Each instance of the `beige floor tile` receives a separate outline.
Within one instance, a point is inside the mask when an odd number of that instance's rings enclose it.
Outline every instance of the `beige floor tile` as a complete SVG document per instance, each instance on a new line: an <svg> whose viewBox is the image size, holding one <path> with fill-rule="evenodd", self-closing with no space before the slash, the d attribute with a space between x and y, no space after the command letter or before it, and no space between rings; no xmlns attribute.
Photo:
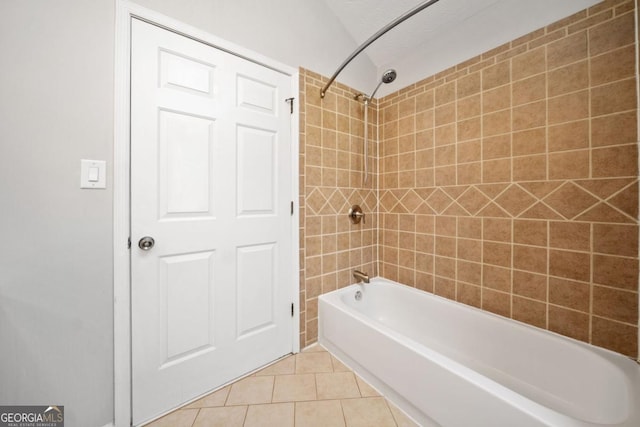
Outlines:
<svg viewBox="0 0 640 427"><path fill-rule="evenodd" d="M146 427L191 427L198 414L198 409L179 409L157 420L146 425Z"/></svg>
<svg viewBox="0 0 640 427"><path fill-rule="evenodd" d="M371 397L373 398L351 399L346 399L341 401L346 422L347 427L396 427L396 424L389 408L384 398L380 397Z"/></svg>
<svg viewBox="0 0 640 427"><path fill-rule="evenodd" d="M233 384L229 393L226 404L228 406L234 405L253 404L271 403L274 380L274 376L251 376L243 379Z"/></svg>
<svg viewBox="0 0 640 427"><path fill-rule="evenodd" d="M223 388L207 395L200 399L195 401L187 406L185 408L192 408L215 407L224 406L231 386L227 386Z"/></svg>
<svg viewBox="0 0 640 427"><path fill-rule="evenodd" d="M256 373L256 376L271 375L295 374L295 356L291 355L267 367Z"/></svg>
<svg viewBox="0 0 640 427"><path fill-rule="evenodd" d="M359 389L355 379L355 375L351 372L339 372L337 373L322 373L316 374L316 379L318 399L320 400L333 399L356 398L361 397Z"/></svg>
<svg viewBox="0 0 640 427"><path fill-rule="evenodd" d="M333 372L333 368L331 360L331 356L328 352L325 351L321 352L316 352L298 353L296 356L296 374L311 373Z"/></svg>
<svg viewBox="0 0 640 427"><path fill-rule="evenodd" d="M245 417L247 410L247 406L235 406L231 407L207 408L201 409L195 422L192 427L242 427L244 423Z"/></svg>
<svg viewBox="0 0 640 427"><path fill-rule="evenodd" d="M254 405L249 406L245 422L244 427L294 427L294 403L276 403L278 404Z"/></svg>
<svg viewBox="0 0 640 427"><path fill-rule="evenodd" d="M344 417L340 401L336 400L324 400L322 401L297 402L295 409L295 427L345 427Z"/></svg>
<svg viewBox="0 0 640 427"><path fill-rule="evenodd" d="M395 420L398 427L421 427L416 423L397 407L392 403L387 401L389 407Z"/></svg>
<svg viewBox="0 0 640 427"><path fill-rule="evenodd" d="M331 358L334 372L350 372L351 370L345 365L340 361L332 355L331 354Z"/></svg>
<svg viewBox="0 0 640 427"><path fill-rule="evenodd" d="M288 402L314 400L317 398L316 391L315 375L311 374L301 374L299 375L284 375L276 376L273 394L273 402Z"/></svg>
<svg viewBox="0 0 640 427"><path fill-rule="evenodd" d="M379 393L371 386L361 378L360 377L356 375L356 380L361 393L362 397L375 397L380 396L380 393Z"/></svg>
<svg viewBox="0 0 640 427"><path fill-rule="evenodd" d="M317 343L316 343L302 349L302 352L323 352L327 351L326 349L319 344Z"/></svg>

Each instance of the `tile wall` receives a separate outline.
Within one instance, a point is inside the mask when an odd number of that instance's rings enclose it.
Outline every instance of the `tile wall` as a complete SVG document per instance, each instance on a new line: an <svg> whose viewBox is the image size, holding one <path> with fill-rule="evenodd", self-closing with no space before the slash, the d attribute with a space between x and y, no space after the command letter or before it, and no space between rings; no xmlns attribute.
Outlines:
<svg viewBox="0 0 640 427"><path fill-rule="evenodd" d="M360 269L373 277L378 275L377 264L377 178L378 174L377 165L377 111L375 105L370 105L368 122L369 176L366 183L363 182L364 112L363 102L355 100L356 91L343 85L334 83L324 99L320 99L320 91L328 79L302 68L300 74L300 258L301 271L300 281L300 342L303 347L317 341L318 295L354 283L352 273L354 269ZM355 204L360 205L365 215L364 221L357 225L352 224L347 215L350 207Z"/></svg>
<svg viewBox="0 0 640 427"><path fill-rule="evenodd" d="M327 78L301 69L300 177L301 229L301 346L317 340L317 295L351 283L351 271L356 268L480 308L633 356L638 357L638 182L635 1L609 0L478 56L381 99L378 105L370 106L370 136L379 132L379 144L369 143L375 179L362 186L363 104L352 99L355 91L335 83L323 101L318 95ZM354 227L345 216L351 203L360 203L368 214L366 225Z"/></svg>

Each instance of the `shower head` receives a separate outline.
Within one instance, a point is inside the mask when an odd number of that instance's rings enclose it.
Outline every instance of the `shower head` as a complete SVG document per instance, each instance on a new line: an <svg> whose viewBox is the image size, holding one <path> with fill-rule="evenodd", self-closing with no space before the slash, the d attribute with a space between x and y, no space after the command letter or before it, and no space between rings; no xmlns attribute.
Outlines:
<svg viewBox="0 0 640 427"><path fill-rule="evenodd" d="M385 71L382 76L381 81L386 84L393 82L397 76L396 70L392 69L388 69L390 70Z"/></svg>
<svg viewBox="0 0 640 427"><path fill-rule="evenodd" d="M389 69L384 72L381 78L381 80L378 84L373 92L370 96L369 98L372 99L382 83L388 84L392 82L396 79L397 75L396 71L393 69Z"/></svg>

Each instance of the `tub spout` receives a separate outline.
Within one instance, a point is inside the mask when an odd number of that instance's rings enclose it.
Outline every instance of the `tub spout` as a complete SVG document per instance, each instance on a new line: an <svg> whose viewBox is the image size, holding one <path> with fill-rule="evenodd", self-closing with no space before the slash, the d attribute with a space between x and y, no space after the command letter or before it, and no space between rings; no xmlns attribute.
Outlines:
<svg viewBox="0 0 640 427"><path fill-rule="evenodd" d="M353 273L353 277L365 283L370 283L369 277L368 274L365 273L358 270L355 270Z"/></svg>

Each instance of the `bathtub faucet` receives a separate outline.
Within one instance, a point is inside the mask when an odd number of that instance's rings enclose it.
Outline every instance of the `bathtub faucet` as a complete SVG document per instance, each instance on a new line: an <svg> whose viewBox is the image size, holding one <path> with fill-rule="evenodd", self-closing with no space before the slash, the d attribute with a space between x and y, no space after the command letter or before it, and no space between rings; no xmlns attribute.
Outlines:
<svg viewBox="0 0 640 427"><path fill-rule="evenodd" d="M370 280L368 274L365 273L358 270L354 270L353 275L354 278L358 279L358 281L361 281L365 283L370 283Z"/></svg>

